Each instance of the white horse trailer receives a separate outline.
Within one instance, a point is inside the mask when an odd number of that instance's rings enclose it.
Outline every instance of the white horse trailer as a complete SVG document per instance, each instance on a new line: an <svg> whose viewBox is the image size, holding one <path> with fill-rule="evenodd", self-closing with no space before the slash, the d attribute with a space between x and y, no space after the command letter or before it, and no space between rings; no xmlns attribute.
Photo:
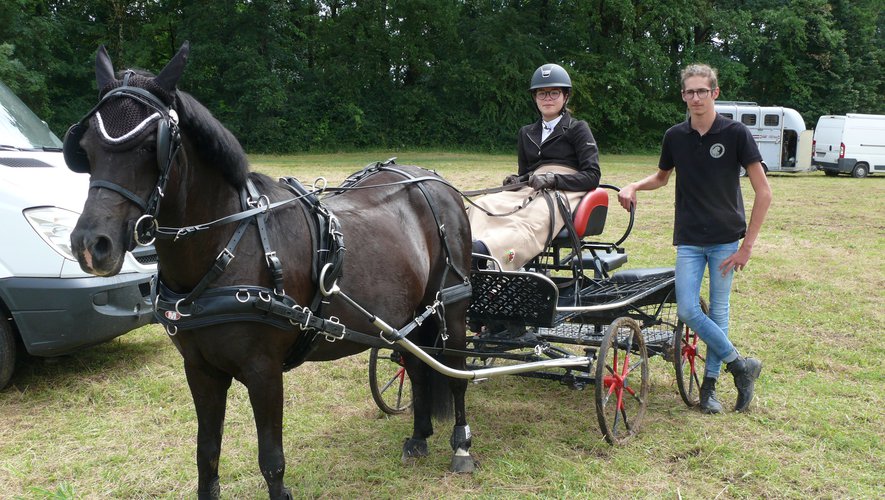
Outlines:
<svg viewBox="0 0 885 500"><path fill-rule="evenodd" d="M807 130L802 116L794 109L778 106L759 106L756 102L716 101L715 108L718 114L742 123L748 127L752 134L763 158L764 171L801 172L813 170L811 159L812 153L813 130Z"/></svg>

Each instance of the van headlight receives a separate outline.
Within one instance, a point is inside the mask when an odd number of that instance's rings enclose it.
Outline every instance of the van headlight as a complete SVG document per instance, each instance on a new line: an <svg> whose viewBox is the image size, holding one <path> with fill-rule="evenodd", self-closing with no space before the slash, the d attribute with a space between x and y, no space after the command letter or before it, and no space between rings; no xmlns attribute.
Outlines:
<svg viewBox="0 0 885 500"><path fill-rule="evenodd" d="M69 260L76 261L71 249L71 235L79 217L79 213L55 207L40 207L23 210L23 214L31 226L46 243L65 258Z"/></svg>

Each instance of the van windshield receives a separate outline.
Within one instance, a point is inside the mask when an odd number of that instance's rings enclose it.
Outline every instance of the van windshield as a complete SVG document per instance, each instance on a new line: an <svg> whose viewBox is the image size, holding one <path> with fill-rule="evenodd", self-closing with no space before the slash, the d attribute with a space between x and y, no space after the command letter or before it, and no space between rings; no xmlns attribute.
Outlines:
<svg viewBox="0 0 885 500"><path fill-rule="evenodd" d="M62 148L62 143L59 139L40 118L35 115L7 86L0 82L0 150L6 149L33 150L58 149Z"/></svg>

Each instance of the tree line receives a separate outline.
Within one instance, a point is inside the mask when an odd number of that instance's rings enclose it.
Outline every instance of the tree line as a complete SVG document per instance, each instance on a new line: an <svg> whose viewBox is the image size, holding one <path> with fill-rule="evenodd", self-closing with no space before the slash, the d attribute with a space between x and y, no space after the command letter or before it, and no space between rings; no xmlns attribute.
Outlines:
<svg viewBox="0 0 885 500"><path fill-rule="evenodd" d="M527 90L532 71L545 62L561 63L571 74L574 87L570 107L576 116L589 122L603 153L656 150L664 130L684 117L685 107L679 96L679 70L690 62L705 62L719 69L722 98L796 108L811 129L821 114L885 113L885 17L882 0L366 0L362 1L264 0L6 0L0 4L0 77L60 135L96 102L94 55L98 45L106 45L117 68L133 67L159 71L185 40L191 41L191 59L179 87L195 96L232 130L248 152L286 153L365 148L443 148L514 151L517 128L537 118Z"/></svg>

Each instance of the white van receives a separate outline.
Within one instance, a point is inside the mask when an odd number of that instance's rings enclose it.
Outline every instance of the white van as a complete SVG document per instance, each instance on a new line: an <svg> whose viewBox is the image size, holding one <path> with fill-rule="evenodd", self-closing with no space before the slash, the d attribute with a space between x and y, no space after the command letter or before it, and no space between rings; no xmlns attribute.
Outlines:
<svg viewBox="0 0 885 500"><path fill-rule="evenodd" d="M10 382L19 352L44 357L58 356L114 338L153 320L150 290L152 277L156 272L156 254L152 247L140 249L128 255L119 276L97 277L82 272L70 249L70 234L83 208L88 193L89 175L72 173L66 166L62 154L62 143L50 130L10 89L0 82L0 226L2 233L0 240L0 391Z"/></svg>
<svg viewBox="0 0 885 500"><path fill-rule="evenodd" d="M841 173L850 174L859 179L875 172L885 172L885 115L857 114L850 113L844 116L826 115L820 117L814 133L814 162L829 176L835 176Z"/></svg>
<svg viewBox="0 0 885 500"><path fill-rule="evenodd" d="M796 110L779 106L760 106L754 102L724 101L715 101L715 110L721 115L742 123L748 127L752 134L763 158L764 171L801 172L813 170L811 158L813 132L806 129L803 118Z"/></svg>

